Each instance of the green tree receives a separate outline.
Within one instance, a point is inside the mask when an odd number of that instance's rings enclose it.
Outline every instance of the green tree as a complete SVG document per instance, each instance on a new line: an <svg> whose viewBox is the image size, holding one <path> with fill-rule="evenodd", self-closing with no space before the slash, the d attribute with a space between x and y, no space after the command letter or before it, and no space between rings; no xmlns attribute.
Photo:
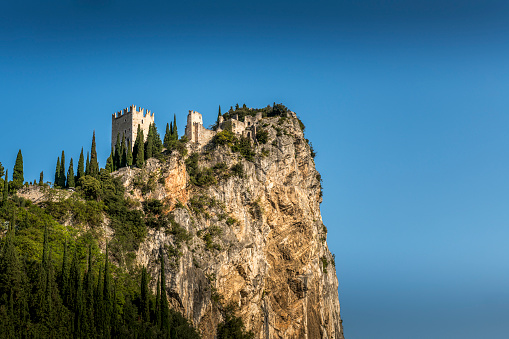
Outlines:
<svg viewBox="0 0 509 339"><path fill-rule="evenodd" d="M161 283L160 284L161 288L160 295L160 304L159 302L160 308L161 330L164 334L169 332L169 307L166 292L165 264L164 263L164 253L162 247L160 249L160 279Z"/></svg>
<svg viewBox="0 0 509 339"><path fill-rule="evenodd" d="M55 172L54 185L56 187L58 187L60 182L61 168L60 157L58 157L57 160L56 168Z"/></svg>
<svg viewBox="0 0 509 339"><path fill-rule="evenodd" d="M66 187L66 183L65 166L65 155L63 150L62 149L61 163L59 177L59 181L58 186L62 188Z"/></svg>
<svg viewBox="0 0 509 339"><path fill-rule="evenodd" d="M14 244L14 229L10 226L5 237L3 245L0 250L0 297L5 301L8 297L7 308L8 313L7 316L7 333L11 332L12 338L21 337L26 331L26 322L28 318L26 286L27 286L27 279L22 264L18 258L17 250Z"/></svg>
<svg viewBox="0 0 509 339"><path fill-rule="evenodd" d="M4 181L4 185L2 195L2 204L4 205L6 203L8 196L8 170L6 170L5 178Z"/></svg>
<svg viewBox="0 0 509 339"><path fill-rule="evenodd" d="M154 135L153 124L150 124L146 142L144 145L145 148L144 153L144 159L146 160L152 157L153 157L154 145L154 140L155 136Z"/></svg>
<svg viewBox="0 0 509 339"><path fill-rule="evenodd" d="M44 175L43 171L40 172L39 184L41 187L44 183Z"/></svg>
<svg viewBox="0 0 509 339"><path fill-rule="evenodd" d="M122 136L122 140L120 152L121 157L120 158L120 168L127 166L127 158L126 139L124 133Z"/></svg>
<svg viewBox="0 0 509 339"><path fill-rule="evenodd" d="M143 168L144 162L144 139L143 132L140 126L141 125L138 125L138 129L137 136L133 151L134 157L133 161L136 165L139 168Z"/></svg>
<svg viewBox="0 0 509 339"><path fill-rule="evenodd" d="M62 267L59 281L61 297L64 303L64 305L68 306L70 302L70 286L69 279L70 269L70 265L68 257L68 244L67 239L64 246L63 260L62 263Z"/></svg>
<svg viewBox="0 0 509 339"><path fill-rule="evenodd" d="M150 321L149 314L149 298L148 279L148 275L145 265L142 269L141 283L140 294L140 310L142 319L146 322Z"/></svg>
<svg viewBox="0 0 509 339"><path fill-rule="evenodd" d="M3 177L5 174L5 170L1 163L0 164L0 195L3 195L4 180Z"/></svg>
<svg viewBox="0 0 509 339"><path fill-rule="evenodd" d="M78 183L80 178L81 178L85 175L84 166L84 160L83 151L83 147L82 147L78 163L77 172L75 180L75 183Z"/></svg>
<svg viewBox="0 0 509 339"><path fill-rule="evenodd" d="M114 158L113 154L113 150L112 150L109 157L107 159L105 169L107 172L108 173L112 173L114 170L114 163L113 158Z"/></svg>
<svg viewBox="0 0 509 339"><path fill-rule="evenodd" d="M75 179L73 165L73 159L71 158L70 160L69 167L67 175L67 183L66 187L75 187Z"/></svg>
<svg viewBox="0 0 509 339"><path fill-rule="evenodd" d="M120 168L121 166L121 157L122 159L121 150L121 146L120 133L118 133L117 136L117 138L115 146L113 162L114 164L114 170L116 170Z"/></svg>
<svg viewBox="0 0 509 339"><path fill-rule="evenodd" d="M254 339L254 334L250 331L246 331L245 327L241 318L235 316L235 309L236 307L232 304L224 308L223 317L224 321L218 325L217 329L216 334L217 339Z"/></svg>
<svg viewBox="0 0 509 339"><path fill-rule="evenodd" d="M127 145L127 150L126 161L126 165L128 166L132 166L133 164L133 154L130 145Z"/></svg>
<svg viewBox="0 0 509 339"><path fill-rule="evenodd" d="M95 129L93 133L90 160L90 172L89 174L95 178L99 178L99 167L97 155L96 146L95 133Z"/></svg>
<svg viewBox="0 0 509 339"><path fill-rule="evenodd" d="M176 116L174 113L173 129L173 140L178 140L178 132L177 127Z"/></svg>
<svg viewBox="0 0 509 339"><path fill-rule="evenodd" d="M18 189L22 187L24 182L23 165L23 159L22 155L21 150L19 150L17 156L14 168L12 177L13 181L13 188Z"/></svg>
<svg viewBox="0 0 509 339"><path fill-rule="evenodd" d="M153 144L154 142L153 151L153 155L158 158L159 158L160 153L162 152L163 146L160 135L157 129L157 127L154 122L153 127L153 131L154 137Z"/></svg>
<svg viewBox="0 0 509 339"><path fill-rule="evenodd" d="M90 167L89 152L87 152L86 164L85 171L85 175L90 175Z"/></svg>
<svg viewBox="0 0 509 339"><path fill-rule="evenodd" d="M103 312L103 322L104 338L108 338L110 335L111 328L110 330L111 314L113 309L112 304L113 301L111 297L111 285L109 263L108 253L109 254L108 244L106 244L105 268L104 271L103 296L103 308L102 306Z"/></svg>
<svg viewBox="0 0 509 339"><path fill-rule="evenodd" d="M170 147L170 140L172 140L172 130L171 132L168 122L166 125L166 129L163 143L165 148L169 149Z"/></svg>

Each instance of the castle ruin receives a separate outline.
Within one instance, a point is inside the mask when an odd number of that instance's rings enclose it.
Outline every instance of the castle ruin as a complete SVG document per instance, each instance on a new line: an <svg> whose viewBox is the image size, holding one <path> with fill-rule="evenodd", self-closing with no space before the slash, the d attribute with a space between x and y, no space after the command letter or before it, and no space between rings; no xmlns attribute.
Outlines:
<svg viewBox="0 0 509 339"><path fill-rule="evenodd" d="M113 149L115 147L118 135L125 137L127 145L132 148L136 139L138 125L140 126L144 136L144 143L147 139L148 133L150 125L154 123L154 113L143 108L137 109L135 105L131 106L113 114L112 115L112 128L111 145Z"/></svg>
<svg viewBox="0 0 509 339"><path fill-rule="evenodd" d="M187 119L187 124L185 130L185 135L189 141L199 146L200 148L207 144L216 134L224 130L229 130L237 136L240 137L248 138L254 142L256 142L256 131L257 133L256 123L262 119L262 113L258 112L254 117L248 115L244 117L244 122L240 121L237 114L232 118L225 121L223 117L219 115L218 125L216 130L210 130L203 127L202 115L196 111L190 110Z"/></svg>

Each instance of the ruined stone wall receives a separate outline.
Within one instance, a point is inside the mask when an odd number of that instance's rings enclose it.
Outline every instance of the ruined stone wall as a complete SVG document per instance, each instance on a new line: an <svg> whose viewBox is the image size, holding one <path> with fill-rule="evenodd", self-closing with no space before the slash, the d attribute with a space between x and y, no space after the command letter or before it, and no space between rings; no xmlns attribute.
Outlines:
<svg viewBox="0 0 509 339"><path fill-rule="evenodd" d="M188 140L196 144L201 147L207 144L213 137L216 133L216 131L209 130L203 127L203 122L201 114L195 111L190 110L187 119L187 124L185 130L185 134Z"/></svg>

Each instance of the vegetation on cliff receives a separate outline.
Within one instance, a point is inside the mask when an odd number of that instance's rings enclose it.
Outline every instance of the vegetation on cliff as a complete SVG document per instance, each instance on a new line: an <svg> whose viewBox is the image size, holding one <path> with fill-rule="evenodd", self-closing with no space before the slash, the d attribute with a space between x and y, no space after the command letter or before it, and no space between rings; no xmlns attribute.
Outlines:
<svg viewBox="0 0 509 339"><path fill-rule="evenodd" d="M16 186L8 184L6 174L0 209L0 288L0 333L23 333L27 338L36 336L97 338L119 336L153 338L198 338L198 331L176 309L187 312L186 316L198 326L196 315L190 314L175 290L167 286L171 280L180 279L182 274L192 274L199 283L193 300L196 304L210 302L217 318L212 327L216 338L253 338L254 334L246 329L238 306L234 306L217 291L217 282L207 266L217 259L237 252L242 245L235 236L248 232L246 220L257 227L261 235L267 203L254 196L248 183L254 176L253 168L263 162L270 162L285 146L294 147L288 161L312 162L309 157L310 143L302 141L303 123L294 121L285 105L275 104L262 109L233 108L223 116L238 114L240 119L261 112L264 118L257 126L256 140L239 137L227 130L218 133L206 147L198 150L183 137L179 141L175 121L167 126L163 144L155 126L151 126L145 144L140 130L132 153L120 134L104 169L94 169L97 156L94 133L90 152L84 165L82 149L75 176L72 159L66 172L65 153L58 158L54 185L40 181L26 187L43 195L44 199L36 201L21 197ZM173 174L183 176L184 195L168 196L169 175L171 166L175 166ZM242 217L232 209L221 194L229 194L232 199L240 198L237 208L246 208ZM323 273L327 273L328 255L319 256ZM247 279L247 273L240 265L236 268L243 279ZM307 184L316 192L314 174ZM141 266L138 256L151 257ZM220 192L227 187L243 192ZM269 289L260 294L263 300L271 293ZM157 243L157 254L150 247ZM0 163L0 176L5 172ZM142 252L148 248L153 252Z"/></svg>

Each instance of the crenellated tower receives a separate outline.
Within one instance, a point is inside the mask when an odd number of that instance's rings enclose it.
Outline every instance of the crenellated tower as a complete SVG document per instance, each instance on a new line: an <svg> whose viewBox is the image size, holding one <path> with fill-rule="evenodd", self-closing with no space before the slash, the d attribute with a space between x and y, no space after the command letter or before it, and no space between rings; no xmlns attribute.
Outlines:
<svg viewBox="0 0 509 339"><path fill-rule="evenodd" d="M132 148L136 139L138 126L139 124L144 135L144 141L146 141L150 125L155 122L154 117L154 113L143 108L136 109L138 108L134 105L131 106L113 114L112 115L112 133L111 142L112 148L114 148L117 140L117 135L120 134L120 136L125 135L127 144Z"/></svg>

